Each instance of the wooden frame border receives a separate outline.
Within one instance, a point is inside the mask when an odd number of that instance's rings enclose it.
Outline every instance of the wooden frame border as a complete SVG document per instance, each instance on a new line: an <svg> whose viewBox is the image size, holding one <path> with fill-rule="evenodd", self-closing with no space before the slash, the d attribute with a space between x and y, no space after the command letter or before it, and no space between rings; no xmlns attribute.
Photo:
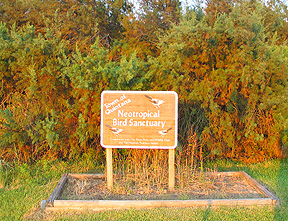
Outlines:
<svg viewBox="0 0 288 221"><path fill-rule="evenodd" d="M145 208L168 207L182 207L209 206L233 206L238 205L242 206L265 205L279 205L279 199L245 172L243 171L237 172L222 172L216 173L220 175L233 176L239 176L246 180L249 184L257 189L261 193L266 197L262 198L255 198L233 199L214 199L192 200L59 200L57 199L63 188L69 175L76 178L95 178L104 179L106 175L102 174L64 174L59 181L51 195L47 201L43 200L41 203L41 208L47 211L79 210L90 210L97 211L101 210L122 209L136 208L138 209Z"/></svg>

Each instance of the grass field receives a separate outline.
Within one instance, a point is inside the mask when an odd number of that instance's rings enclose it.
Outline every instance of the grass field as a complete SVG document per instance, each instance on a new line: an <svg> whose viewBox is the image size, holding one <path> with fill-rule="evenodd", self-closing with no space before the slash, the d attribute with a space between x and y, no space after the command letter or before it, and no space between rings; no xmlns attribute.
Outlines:
<svg viewBox="0 0 288 221"><path fill-rule="evenodd" d="M217 168L218 171L236 171L243 170L266 187L280 199L281 205L277 207L268 206L242 207L197 208L166 208L143 210L135 210L135 209L115 211L93 212L85 212L79 213L75 212L46 214L40 208L40 202L49 197L62 174L67 172L72 173L98 173L104 170L103 166L97 166L90 162L84 160L76 163L71 163L55 161L47 161L43 160L32 166L25 164L11 168L5 167L0 167L0 220L282 220L288 220L288 159L284 160L272 160L254 164L250 164L228 161L223 161L206 162L205 168Z"/></svg>

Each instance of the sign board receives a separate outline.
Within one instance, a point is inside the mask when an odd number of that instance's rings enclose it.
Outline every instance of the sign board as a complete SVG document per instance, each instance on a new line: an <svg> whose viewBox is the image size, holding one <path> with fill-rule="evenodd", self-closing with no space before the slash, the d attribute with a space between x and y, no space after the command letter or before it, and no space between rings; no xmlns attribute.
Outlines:
<svg viewBox="0 0 288 221"><path fill-rule="evenodd" d="M177 145L178 123L178 96L176 92L170 91L103 91L101 95L101 145L105 148L132 148L163 149L174 149Z"/></svg>

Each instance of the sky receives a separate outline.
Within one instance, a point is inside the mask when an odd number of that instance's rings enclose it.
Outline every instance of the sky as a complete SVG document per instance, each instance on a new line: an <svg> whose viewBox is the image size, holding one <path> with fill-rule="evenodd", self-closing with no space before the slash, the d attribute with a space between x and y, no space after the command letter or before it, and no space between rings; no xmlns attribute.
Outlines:
<svg viewBox="0 0 288 221"><path fill-rule="evenodd" d="M180 0L182 4L182 6L186 7L184 6L188 5L186 6L191 6L195 4L197 2L203 2L206 0ZM135 3L136 3L135 5L137 9L137 1L139 0L131 0ZM288 0L281 0L287 5L288 5Z"/></svg>
<svg viewBox="0 0 288 221"><path fill-rule="evenodd" d="M181 0L182 4L182 5L186 5L190 6L194 4L196 3L194 2L203 2L206 0ZM281 0L287 5L288 5L288 0Z"/></svg>

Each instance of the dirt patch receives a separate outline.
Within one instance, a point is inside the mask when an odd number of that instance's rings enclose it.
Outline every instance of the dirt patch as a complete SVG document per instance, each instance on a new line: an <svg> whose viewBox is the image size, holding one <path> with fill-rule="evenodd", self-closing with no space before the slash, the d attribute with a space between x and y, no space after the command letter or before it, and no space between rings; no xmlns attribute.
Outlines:
<svg viewBox="0 0 288 221"><path fill-rule="evenodd" d="M90 178L80 179L69 176L61 194L58 199L65 200L182 200L205 199L227 199L260 198L265 198L265 196L259 192L242 177L238 176L233 176L221 175L221 173L212 173L206 174L200 173L196 173L188 179L187 178L184 184L176 181L175 192L168 192L168 184L164 183L154 185L148 184L136 185L134 179L127 179L128 175L127 174L125 179L121 178L116 179L112 190L108 190L105 179L96 179Z"/></svg>

